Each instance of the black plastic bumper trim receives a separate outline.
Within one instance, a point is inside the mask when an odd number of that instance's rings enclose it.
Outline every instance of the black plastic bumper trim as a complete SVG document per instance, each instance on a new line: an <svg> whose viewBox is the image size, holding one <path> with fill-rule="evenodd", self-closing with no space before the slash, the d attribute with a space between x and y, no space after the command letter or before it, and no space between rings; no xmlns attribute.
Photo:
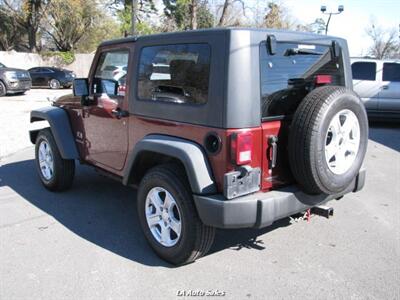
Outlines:
<svg viewBox="0 0 400 300"><path fill-rule="evenodd" d="M343 192L333 195L319 194L321 195L309 195L304 193L296 186L291 186L268 192L260 192L238 198L227 200L222 194L210 195L193 195L198 213L203 223L209 226L220 228L262 228L270 225L275 221L303 211L314 206L320 205L330 200L338 198L350 192L356 192L362 189L365 183L366 170L362 169L353 181Z"/></svg>

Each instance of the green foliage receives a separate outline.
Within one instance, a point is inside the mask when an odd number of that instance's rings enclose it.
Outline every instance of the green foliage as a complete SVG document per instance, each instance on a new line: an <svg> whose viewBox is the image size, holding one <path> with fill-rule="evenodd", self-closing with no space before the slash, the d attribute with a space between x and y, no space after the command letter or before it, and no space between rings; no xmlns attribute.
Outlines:
<svg viewBox="0 0 400 300"><path fill-rule="evenodd" d="M164 6L165 6L164 13L167 18L174 21L177 30L185 30L190 28L191 10L191 0L163 0ZM213 16L209 9L206 1L197 1L197 28L209 28L213 26Z"/></svg>
<svg viewBox="0 0 400 300"><path fill-rule="evenodd" d="M88 53L95 51L98 46L102 41L121 37L122 35L120 31L120 25L117 21L101 12L96 16L94 20L94 25L89 28L84 34L81 39L77 42L75 47L77 52L81 52Z"/></svg>
<svg viewBox="0 0 400 300"><path fill-rule="evenodd" d="M152 26L146 22L140 22L136 24L136 34L140 35L144 35L153 34L158 32L157 28L156 28L153 26Z"/></svg>
<svg viewBox="0 0 400 300"><path fill-rule="evenodd" d="M60 65L68 65L74 62L75 61L75 57L74 53L69 51L65 52L55 51L49 51L45 52L42 52L41 54L44 58L48 58L55 57Z"/></svg>
<svg viewBox="0 0 400 300"><path fill-rule="evenodd" d="M155 32L156 26L151 24L151 18L157 11L156 7L153 0L142 0L138 2L137 12L135 20L135 30L136 34L150 34ZM120 34L124 36L131 34L132 28L132 0L114 0L111 6L112 10L115 11L118 21L120 25Z"/></svg>
<svg viewBox="0 0 400 300"><path fill-rule="evenodd" d="M67 1L63 0L52 0L48 8L49 16L48 22L49 28L46 29L46 32L58 50L63 52L68 51L73 51L76 47L77 44L87 31L91 29L95 26L95 18L100 12L99 8L95 0L71 0Z"/></svg>

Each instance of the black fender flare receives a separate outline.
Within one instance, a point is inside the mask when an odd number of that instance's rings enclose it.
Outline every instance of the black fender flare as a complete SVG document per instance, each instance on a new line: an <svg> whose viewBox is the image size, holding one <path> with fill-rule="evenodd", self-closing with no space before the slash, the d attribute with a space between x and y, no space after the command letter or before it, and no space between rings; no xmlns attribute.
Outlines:
<svg viewBox="0 0 400 300"><path fill-rule="evenodd" d="M75 143L73 134L71 128L71 126L67 112L63 109L58 107L50 106L30 111L30 121L31 123L44 120L48 121L52 133L60 153L63 159L78 159L79 157L78 151ZM37 135L40 130L30 130L30 139L33 144L35 144Z"/></svg>
<svg viewBox="0 0 400 300"><path fill-rule="evenodd" d="M146 136L136 144L134 149L128 158L123 176L123 184L128 185L129 177L137 159L143 151L153 152L169 156L177 159L182 163L185 169L193 194L211 194L217 192L216 185L213 179L212 172L207 158L201 146L191 141L180 138L169 136L152 134L147 136Z"/></svg>

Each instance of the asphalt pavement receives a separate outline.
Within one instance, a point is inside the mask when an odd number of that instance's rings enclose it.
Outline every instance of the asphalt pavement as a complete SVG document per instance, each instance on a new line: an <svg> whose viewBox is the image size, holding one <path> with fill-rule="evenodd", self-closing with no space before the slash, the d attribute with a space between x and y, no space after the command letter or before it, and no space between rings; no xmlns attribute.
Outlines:
<svg viewBox="0 0 400 300"><path fill-rule="evenodd" d="M367 184L362 192L346 195L342 200L329 202L335 210L334 217L329 219L313 216L310 221L284 219L263 230L219 230L210 253L192 264L178 268L165 263L153 253L142 235L136 215L135 191L98 174L88 167L78 165L73 187L65 193L51 193L41 186L33 163L33 147L17 151L0 160L0 299L165 299L202 298L201 296L185 297L179 295L211 293L221 295L208 298L241 299L400 299L400 127L395 125L372 125L365 164L367 168Z"/></svg>

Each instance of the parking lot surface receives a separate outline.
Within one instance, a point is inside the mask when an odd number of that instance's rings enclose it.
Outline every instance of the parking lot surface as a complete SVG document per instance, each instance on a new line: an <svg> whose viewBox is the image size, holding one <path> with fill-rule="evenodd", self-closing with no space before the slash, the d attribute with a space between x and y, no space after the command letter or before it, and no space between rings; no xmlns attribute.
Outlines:
<svg viewBox="0 0 400 300"><path fill-rule="evenodd" d="M267 228L260 230L219 230L210 253L192 264L176 268L159 259L147 244L141 232L136 215L135 191L109 179L100 176L89 167L78 165L73 188L65 193L50 193L41 186L34 167L33 148L29 143L25 126L29 125L28 112L31 108L47 105L46 101L26 100L3 101L0 97L1 147L8 144L6 155L0 156L0 299L171 299L180 298L181 291L197 293L222 292L225 299L281 299L294 298L317 299L400 299L399 279L400 275L400 127L394 124L372 124L365 165L368 171L366 186L360 193L346 195L342 200L329 202L335 210L335 216L329 219L313 216L310 221L284 219ZM16 135L25 135L17 144L10 142L11 124L2 119L12 112L20 118L15 125Z"/></svg>
<svg viewBox="0 0 400 300"><path fill-rule="evenodd" d="M1 131L0 136L0 160L6 156L13 153L18 150L31 146L28 135L28 130L34 126L42 126L39 124L30 125L29 120L29 112L33 109L49 105L54 100L58 97L67 94L72 93L72 89L61 89L57 90L45 89L31 89L23 95L12 95L4 97L0 97L0 127Z"/></svg>

